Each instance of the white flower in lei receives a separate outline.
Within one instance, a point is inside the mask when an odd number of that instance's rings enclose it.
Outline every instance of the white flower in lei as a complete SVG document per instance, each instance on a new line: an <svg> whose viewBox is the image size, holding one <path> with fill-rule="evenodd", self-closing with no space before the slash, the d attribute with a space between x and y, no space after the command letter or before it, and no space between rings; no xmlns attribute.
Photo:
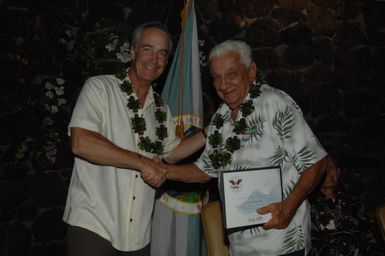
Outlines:
<svg viewBox="0 0 385 256"><path fill-rule="evenodd" d="M153 92L154 101L157 108L156 112L154 114L155 118L158 122L158 126L156 127L156 131L157 139L153 142L148 136L144 136L144 132L146 129L146 123L145 119L141 116L139 116L138 111L141 107L139 102L134 96L134 91L131 82L128 77L128 69L124 69L119 73L115 76L122 82L119 84L121 91L127 93L127 107L135 114L131 119L131 123L133 131L138 134L139 138L138 146L141 150L159 155L162 155L164 150L163 140L168 137L167 127L163 124L167 119L167 112L163 100L160 95L155 92Z"/></svg>

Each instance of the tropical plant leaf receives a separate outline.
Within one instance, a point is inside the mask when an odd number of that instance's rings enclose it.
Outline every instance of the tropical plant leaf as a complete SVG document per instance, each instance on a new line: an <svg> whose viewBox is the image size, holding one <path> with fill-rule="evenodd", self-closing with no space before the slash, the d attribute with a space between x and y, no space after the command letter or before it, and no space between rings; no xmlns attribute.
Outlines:
<svg viewBox="0 0 385 256"><path fill-rule="evenodd" d="M298 172L301 172L309 167L313 164L314 155L314 151L313 151L306 146L300 150L293 158L293 162Z"/></svg>
<svg viewBox="0 0 385 256"><path fill-rule="evenodd" d="M161 110L162 109L157 109L157 111L155 113L155 117L158 122L161 123L165 122L167 118L167 114L166 112Z"/></svg>
<svg viewBox="0 0 385 256"><path fill-rule="evenodd" d="M218 170L213 168L212 167L210 158L206 155L202 157L202 160L204 164L203 167L204 170L208 172L208 174L213 174L217 175L218 174Z"/></svg>
<svg viewBox="0 0 385 256"><path fill-rule="evenodd" d="M287 198L288 196L291 192L296 184L296 182L294 180L290 180L289 184L285 185L283 188L283 199Z"/></svg>
<svg viewBox="0 0 385 256"><path fill-rule="evenodd" d="M159 138L159 139L163 140L163 139L168 137L168 132L167 127L166 127L162 125L162 126L156 128L156 134Z"/></svg>
<svg viewBox="0 0 385 256"><path fill-rule="evenodd" d="M287 157L287 153L286 152L283 148L279 146L276 150L274 154L270 157L270 160L273 166L275 165L279 165L282 166L282 164Z"/></svg>
<svg viewBox="0 0 385 256"><path fill-rule="evenodd" d="M217 113L216 113L212 119L212 124L218 129L223 126L224 120L221 114Z"/></svg>
<svg viewBox="0 0 385 256"><path fill-rule="evenodd" d="M284 254L300 250L304 247L304 241L305 241L303 232L302 227L301 225L299 226L294 227L288 231L283 241L283 248Z"/></svg>
<svg viewBox="0 0 385 256"><path fill-rule="evenodd" d="M225 146L226 150L227 150L232 153L237 150L240 149L240 145L241 145L240 139L236 136L231 137L227 138L226 143L225 141Z"/></svg>
<svg viewBox="0 0 385 256"><path fill-rule="evenodd" d="M233 132L237 134L241 134L246 132L248 128L248 126L245 118L242 118L238 121L234 122L234 127Z"/></svg>
<svg viewBox="0 0 385 256"><path fill-rule="evenodd" d="M284 111L278 111L275 116L273 120L273 126L282 140L291 138L290 134L291 134L294 123L293 115L290 110L288 106Z"/></svg>
<svg viewBox="0 0 385 256"><path fill-rule="evenodd" d="M222 142L222 135L216 130L215 132L210 135L209 135L208 139L210 144L214 147L218 147Z"/></svg>
<svg viewBox="0 0 385 256"><path fill-rule="evenodd" d="M153 143L151 143L152 150L151 152L158 155L162 155L163 154L163 150L164 148L162 142L162 141L159 140Z"/></svg>
<svg viewBox="0 0 385 256"><path fill-rule="evenodd" d="M245 117L246 117L251 114L254 110L253 101L251 100L247 100L249 101L244 102L240 105L240 109L242 113L242 116Z"/></svg>
<svg viewBox="0 0 385 256"><path fill-rule="evenodd" d="M263 226L255 226L257 227L252 227L252 228L241 231L242 233L245 232L250 232L251 235L261 233L262 230L265 230L261 227Z"/></svg>
<svg viewBox="0 0 385 256"><path fill-rule="evenodd" d="M232 169L232 170L239 171L245 170L250 168L250 166L246 165L240 165L236 164L238 165L234 165Z"/></svg>

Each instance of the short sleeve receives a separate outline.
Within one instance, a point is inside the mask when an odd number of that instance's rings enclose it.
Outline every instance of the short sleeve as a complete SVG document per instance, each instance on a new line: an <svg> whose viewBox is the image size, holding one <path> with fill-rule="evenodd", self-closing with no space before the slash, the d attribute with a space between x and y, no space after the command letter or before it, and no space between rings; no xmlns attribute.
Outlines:
<svg viewBox="0 0 385 256"><path fill-rule="evenodd" d="M97 132L101 132L105 117L105 104L107 104L105 90L104 92L102 81L95 77L88 79L85 83L79 95L73 111L71 119L68 127L78 127L90 130Z"/></svg>
<svg viewBox="0 0 385 256"><path fill-rule="evenodd" d="M321 159L326 155L326 152L310 128L305 119L301 110L291 97L280 90L274 97L269 97L268 106L271 120L270 121L276 134L280 139L284 149L296 168L300 173Z"/></svg>

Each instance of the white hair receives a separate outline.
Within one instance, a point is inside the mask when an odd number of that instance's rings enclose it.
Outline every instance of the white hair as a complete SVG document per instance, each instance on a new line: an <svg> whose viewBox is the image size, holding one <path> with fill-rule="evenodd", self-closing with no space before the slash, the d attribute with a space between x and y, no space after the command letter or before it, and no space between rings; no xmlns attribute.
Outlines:
<svg viewBox="0 0 385 256"><path fill-rule="evenodd" d="M251 50L248 44L242 41L236 40L227 40L215 46L210 52L209 57L209 62L214 57L222 55L225 53L232 51L237 53L240 55L241 61L247 68L251 65L252 61Z"/></svg>

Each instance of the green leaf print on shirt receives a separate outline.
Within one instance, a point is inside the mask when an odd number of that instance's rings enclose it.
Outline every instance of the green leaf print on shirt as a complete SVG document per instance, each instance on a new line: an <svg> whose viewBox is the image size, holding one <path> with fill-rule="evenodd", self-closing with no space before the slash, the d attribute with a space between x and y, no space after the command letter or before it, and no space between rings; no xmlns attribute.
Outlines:
<svg viewBox="0 0 385 256"><path fill-rule="evenodd" d="M311 166L315 162L313 161L314 157L314 151L313 151L306 146L300 150L293 158L293 162L295 166L299 173Z"/></svg>
<svg viewBox="0 0 385 256"><path fill-rule="evenodd" d="M304 235L301 224L300 226L296 226L291 229L287 232L283 242L283 254L288 254L288 253L300 250L304 248Z"/></svg>
<svg viewBox="0 0 385 256"><path fill-rule="evenodd" d="M252 227L252 228L241 231L241 233L246 232L250 232L250 234L251 236L255 234L261 233L261 232L265 230L263 229L262 225L254 227Z"/></svg>
<svg viewBox="0 0 385 256"><path fill-rule="evenodd" d="M278 166L276 165L283 166L283 162L287 159L287 154L285 150L281 147L279 145L275 152L270 158L270 160L272 164L272 166Z"/></svg>
<svg viewBox="0 0 385 256"><path fill-rule="evenodd" d="M286 107L285 111L278 111L273 119L273 126L276 130L279 136L282 140L287 139L288 139L292 136L290 136L292 129L294 125L293 115L291 112L289 107Z"/></svg>
<svg viewBox="0 0 385 256"><path fill-rule="evenodd" d="M296 184L296 181L292 180L291 181L290 179L289 184L285 185L283 188L283 199L286 199L289 195L293 189Z"/></svg>

